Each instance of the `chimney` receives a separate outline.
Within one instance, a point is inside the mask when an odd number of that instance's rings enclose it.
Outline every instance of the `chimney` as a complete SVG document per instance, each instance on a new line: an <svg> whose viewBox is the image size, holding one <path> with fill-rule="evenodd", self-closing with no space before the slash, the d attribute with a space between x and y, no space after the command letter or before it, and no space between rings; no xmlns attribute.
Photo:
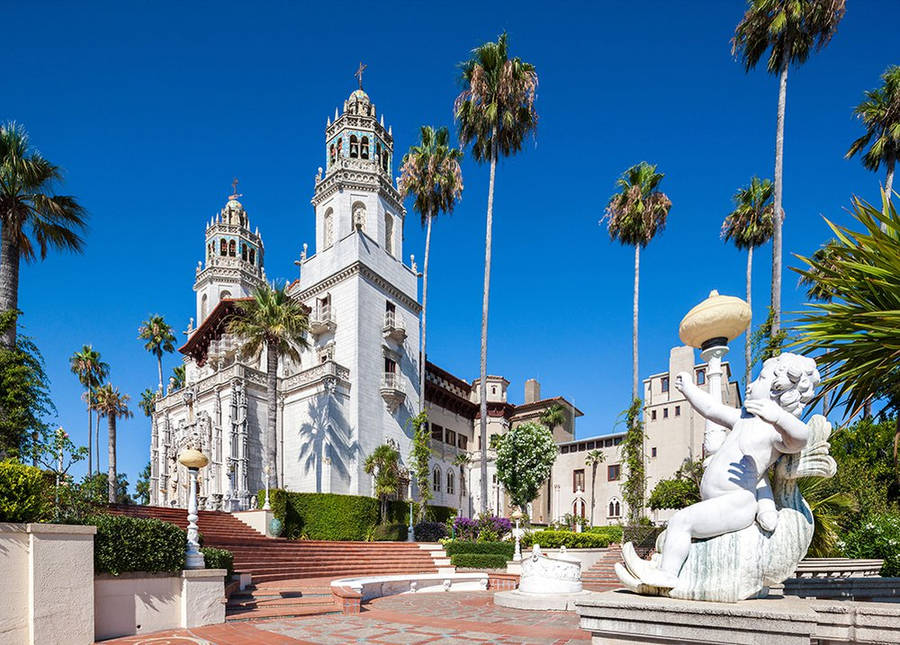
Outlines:
<svg viewBox="0 0 900 645"><path fill-rule="evenodd" d="M541 399L541 395L540 384L537 380L532 378L527 380L525 383L525 404L531 403Z"/></svg>

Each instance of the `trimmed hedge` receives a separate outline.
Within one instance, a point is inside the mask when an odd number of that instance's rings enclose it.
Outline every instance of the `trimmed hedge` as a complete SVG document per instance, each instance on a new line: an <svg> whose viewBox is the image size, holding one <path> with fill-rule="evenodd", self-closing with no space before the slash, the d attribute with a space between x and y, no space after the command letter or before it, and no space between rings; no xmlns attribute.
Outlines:
<svg viewBox="0 0 900 645"><path fill-rule="evenodd" d="M505 569L508 558L502 555L483 553L459 553L451 557L451 564L456 567L466 568Z"/></svg>
<svg viewBox="0 0 900 645"><path fill-rule="evenodd" d="M14 461L2 461L0 465L0 522L8 522L21 523L34 522L42 519L48 510L46 490L42 471L38 468L21 464Z"/></svg>
<svg viewBox="0 0 900 645"><path fill-rule="evenodd" d="M457 540L453 540L444 543L445 552L450 556L464 554L478 554L502 556L507 561L513 558L515 546L513 542L474 542Z"/></svg>
<svg viewBox="0 0 900 645"><path fill-rule="evenodd" d="M623 543L623 527L616 525L610 525L608 526L592 527L589 531L590 533L595 534L603 535L607 537L611 540L611 543Z"/></svg>
<svg viewBox="0 0 900 645"><path fill-rule="evenodd" d="M94 539L94 563L95 573L110 573L114 575L130 571L176 573L184 569L185 557L186 533L176 525L156 519L109 515L99 515L89 519L86 523L97 526L97 532Z"/></svg>
<svg viewBox="0 0 900 645"><path fill-rule="evenodd" d="M227 569L226 581L230 579L234 572L234 557L232 552L228 550L210 547L202 547L201 551L204 557L205 565L205 569Z"/></svg>
<svg viewBox="0 0 900 645"><path fill-rule="evenodd" d="M375 526L373 532L373 539L376 541L406 541L408 534L408 528L406 524L386 524Z"/></svg>
<svg viewBox="0 0 900 645"><path fill-rule="evenodd" d="M562 546L569 548L606 548L613 541L609 536L595 533L577 533L569 531L559 531L545 530L526 534L522 539L522 547L530 547L534 544L538 544L544 548L558 548Z"/></svg>
<svg viewBox="0 0 900 645"><path fill-rule="evenodd" d="M401 500L393 500L388 502L386 523L403 523L408 524L409 518L409 502ZM445 523L457 514L456 508L432 505L427 505L425 511L424 521ZM419 502L413 502L413 509L414 519L419 517L419 510L420 506Z"/></svg>

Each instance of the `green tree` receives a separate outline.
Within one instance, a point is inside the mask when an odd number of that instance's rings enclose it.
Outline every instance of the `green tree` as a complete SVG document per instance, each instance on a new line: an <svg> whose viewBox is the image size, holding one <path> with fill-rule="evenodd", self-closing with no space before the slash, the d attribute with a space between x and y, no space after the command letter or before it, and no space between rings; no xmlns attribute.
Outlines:
<svg viewBox="0 0 900 645"><path fill-rule="evenodd" d="M465 483L467 479L466 474L466 470L471 462L470 456L464 452L456 454L451 464L459 469L459 479L460 485L458 486L459 494L459 507L461 513L462 511L464 491L466 490Z"/></svg>
<svg viewBox="0 0 900 645"><path fill-rule="evenodd" d="M648 245L658 232L663 231L671 206L671 200L663 193L657 190L665 174L655 172L657 166L642 162L627 169L617 181L616 185L620 190L610 198L603 220L607 223L611 239L634 248L633 331L632 347L633 353L632 400L637 400L639 395L638 335L640 250Z"/></svg>
<svg viewBox="0 0 900 645"><path fill-rule="evenodd" d="M59 427L56 431L49 435L46 441L36 444L31 447L33 459L35 463L54 476L54 520L59 521L63 515L61 507L61 497L65 497L64 487L70 484L69 471L74 464L86 458L89 450L85 447L76 447L72 442L63 428Z"/></svg>
<svg viewBox="0 0 900 645"><path fill-rule="evenodd" d="M146 505L150 503L150 490L151 464L149 461L145 467L141 472L136 483L135 488L136 492L139 497L141 504Z"/></svg>
<svg viewBox="0 0 900 645"><path fill-rule="evenodd" d="M186 383L186 367L182 364L174 367L172 372L173 388L176 391L182 389Z"/></svg>
<svg viewBox="0 0 900 645"><path fill-rule="evenodd" d="M509 157L520 151L527 136L535 132L538 118L535 103L538 78L534 65L509 55L508 39L505 33L500 35L497 42L487 42L472 51L472 57L461 64L462 91L455 100L454 110L459 126L459 138L462 146L471 144L474 161L490 163L489 185L486 218L484 281L482 314L479 393L481 410L479 431L482 446L487 446L487 344L492 238L493 205L496 169L499 156ZM480 467L481 475L481 511L486 513L488 505L487 461L482 454Z"/></svg>
<svg viewBox="0 0 900 645"><path fill-rule="evenodd" d="M866 129L865 133L854 141L846 154L846 159L862 152L862 161L865 168L876 173L883 163L886 169L884 189L889 200L892 198L892 189L895 166L900 150L900 66L892 65L882 74L883 85L876 89L865 92L865 99L853 110Z"/></svg>
<svg viewBox="0 0 900 645"><path fill-rule="evenodd" d="M585 464L591 467L591 505L590 522L592 527L594 524L595 494L596 475L599 464L605 462L605 456L602 450L598 449L590 450L586 455Z"/></svg>
<svg viewBox="0 0 900 645"><path fill-rule="evenodd" d="M839 555L837 548L842 527L842 520L847 514L858 510L858 504L851 494L845 492L827 493L827 479L815 477L799 479L797 483L801 493L810 508L814 524L814 533L806 557L833 557Z"/></svg>
<svg viewBox="0 0 900 645"><path fill-rule="evenodd" d="M896 360L900 349L900 260L900 222L893 204L884 196L882 211L855 197L851 213L862 230L854 231L827 221L837 240L837 250L831 262L818 262L812 258L799 257L808 267L797 271L805 278L816 282L823 291L831 295L832 301L810 303L806 311L797 320L798 343L804 353L814 353L818 364L830 375L823 382L818 398L828 393L834 394L836 401L845 400L851 413L858 411L871 398L885 400L895 411L900 405L900 363ZM897 416L893 450L895 476L900 484L900 465L897 460L900 441L900 415Z"/></svg>
<svg viewBox="0 0 900 645"><path fill-rule="evenodd" d="M83 249L83 241L80 235L86 225L86 213L73 196L55 195L52 187L62 179L62 170L48 161L31 147L27 133L22 126L12 122L0 126L0 313L13 312L14 318L18 316L18 296L20 260L34 261L39 253L42 261L50 248L78 252ZM6 327L0 341L8 347L14 347L16 335L16 324Z"/></svg>
<svg viewBox="0 0 900 645"><path fill-rule="evenodd" d="M129 395L122 393L110 384L106 384L96 390L96 409L100 416L105 416L108 421L108 472L107 476L108 486L108 503L116 503L118 496L114 484L117 480L116 463L116 427L118 418L130 418L132 414L128 408Z"/></svg>
<svg viewBox="0 0 900 645"><path fill-rule="evenodd" d="M81 498L80 502L86 502L94 506L110 503L131 505L135 503L133 499L128 492L129 483L125 473L117 473L114 490L112 499L110 496L110 480L107 473L95 473L94 475L83 479L76 493Z"/></svg>
<svg viewBox="0 0 900 645"><path fill-rule="evenodd" d="M92 454L93 430L93 412L94 392L109 375L109 365L101 360L100 353L93 349L92 345L85 344L81 350L74 353L70 358L70 369L85 389L83 397L86 403L89 420L89 431L87 444L88 454L88 476L93 474ZM97 439L97 469L99 472L99 439ZM97 432L99 436L99 417Z"/></svg>
<svg viewBox="0 0 900 645"><path fill-rule="evenodd" d="M145 340L144 348L157 358L158 368L159 391L163 391L162 372L162 358L165 353L173 353L175 337L173 330L160 315L152 315L139 326L138 340Z"/></svg>
<svg viewBox="0 0 900 645"><path fill-rule="evenodd" d="M238 313L228 324L228 330L240 338L243 344L242 350L243 356L259 358L264 348L266 354L267 396L266 452L267 488L276 488L276 465L277 441L276 434L277 370L280 357L285 356L300 364L300 349L307 347L308 316L303 305L288 295L286 286L271 286L267 284L254 290L252 299L237 302Z"/></svg>
<svg viewBox="0 0 900 645"><path fill-rule="evenodd" d="M420 517L424 517L425 510L428 502L432 497L432 492L429 484L431 451L429 425L426 412L423 411L410 419L413 435L410 458L409 459L420 498L419 511Z"/></svg>
<svg viewBox="0 0 900 645"><path fill-rule="evenodd" d="M738 249L747 249L746 288L746 302L752 307L752 268L754 248L763 245L771 238L773 230L773 206L772 202L773 186L770 180L753 177L749 185L738 190L733 197L735 208L724 220L721 233L723 240L732 241ZM745 385L751 383L752 355L751 334L745 334Z"/></svg>
<svg viewBox="0 0 900 645"><path fill-rule="evenodd" d="M57 412L49 396L49 380L46 374L42 355L29 337L17 336L12 347L0 342L0 459L24 457L25 454L33 454L47 435L49 429L45 419ZM0 312L0 335L16 324L17 312Z"/></svg>
<svg viewBox="0 0 900 645"><path fill-rule="evenodd" d="M420 142L412 147L403 159L399 184L401 198L405 199L409 194L414 196L413 208L421 215L422 224L426 229L425 253L423 271L419 382L420 402L420 413L425 407L426 335L428 279L432 222L441 213L452 213L456 202L460 199L463 188L462 176L459 161L462 157L462 151L449 145L449 134L447 128L443 127L436 130L430 126L422 126L420 132Z"/></svg>
<svg viewBox="0 0 900 645"><path fill-rule="evenodd" d="M540 488L549 476L557 454L557 449L551 432L546 426L531 422L525 422L515 426L506 433L498 448L496 462L497 478L509 494L512 504L525 511L528 503L536 498Z"/></svg>
<svg viewBox="0 0 900 645"><path fill-rule="evenodd" d="M399 451L387 444L380 444L366 459L364 463L364 469L367 474L374 475L374 494L380 501L382 522L387 522L387 501L398 494L400 483Z"/></svg>
<svg viewBox="0 0 900 645"><path fill-rule="evenodd" d="M554 403L543 412L540 417L540 423L548 428L551 432L558 426L565 426L568 420L568 415L564 406L558 403Z"/></svg>
<svg viewBox="0 0 900 645"><path fill-rule="evenodd" d="M158 393L147 387L141 394L141 399L138 404L145 416L151 417L154 410L157 399L157 394Z"/></svg>
<svg viewBox="0 0 900 645"><path fill-rule="evenodd" d="M680 509L700 501L700 483L702 479L703 469L702 460L696 460L686 459L678 469L672 478L660 480L654 488L648 499L648 507L654 510L667 509Z"/></svg>
<svg viewBox="0 0 900 645"><path fill-rule="evenodd" d="M766 57L766 71L779 77L779 91L776 128L774 176L774 214L771 304L774 314L772 333L777 334L781 327L782 235L782 227L784 218L783 201L783 157L784 127L788 69L791 64L800 65L806 61L814 49L820 50L828 44L845 12L845 0L748 0L747 10L736 28L732 43L732 54L739 55L747 73Z"/></svg>

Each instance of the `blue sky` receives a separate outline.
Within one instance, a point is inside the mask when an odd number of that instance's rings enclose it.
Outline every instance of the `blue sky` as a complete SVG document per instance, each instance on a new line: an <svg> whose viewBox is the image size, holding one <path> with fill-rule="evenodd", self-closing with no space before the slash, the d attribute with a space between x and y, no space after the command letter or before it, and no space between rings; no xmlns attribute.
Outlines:
<svg viewBox="0 0 900 645"><path fill-rule="evenodd" d="M156 382L156 364L136 338L138 324L158 312L180 331L194 313L193 269L204 253L203 223L224 205L233 175L239 177L243 202L265 239L268 276L294 279L301 245L314 239L311 199L316 168L323 164L324 122L355 87L354 70L361 59L368 65L364 86L393 130L398 158L415 140L420 124L452 125L452 103L458 89L456 64L475 46L508 30L513 53L535 64L540 77L538 137L522 153L499 164L496 189L489 370L511 379L511 401L521 403L525 378L540 378L545 395L565 395L583 411L578 436L611 432L630 396L632 250L612 243L598 222L620 172L643 159L658 165L673 204L667 228L642 255L640 360L642 376L664 369L682 315L714 288L728 294L743 295L745 256L718 238L733 192L753 175L772 176L777 84L764 70L746 74L730 53L729 39L745 5L738 1L611 3L517 3L515 12L483 3L342 3L338 13L327 3L26 3L3 0L5 69L14 70L0 93L0 119L23 122L40 152L67 170L64 192L76 195L92 216L84 255L53 255L41 264L23 266L20 291L23 325L44 352L60 423L83 444L87 431L80 387L68 368L68 357L84 343L92 343L112 366L111 381L134 398ZM900 51L897 38L875 34L877 25L900 24L900 3L855 0L831 45L789 76L785 149L785 252L810 253L829 236L821 216L847 222L844 209L854 193L874 201L882 178L842 155L860 130L851 110ZM467 380L478 374L484 224L488 171L467 158L463 167L465 191L457 211L435 225L430 279L429 358ZM136 417L119 423L118 463L133 483L147 459L150 424L135 405ZM768 296L769 246L759 252L754 276L755 324L762 321ZM410 213L405 229L405 252L422 256L424 239L416 213ZM785 272L784 309L797 311L803 302L793 273ZM731 355L737 373L743 372L739 339ZM167 356L166 373L181 359Z"/></svg>

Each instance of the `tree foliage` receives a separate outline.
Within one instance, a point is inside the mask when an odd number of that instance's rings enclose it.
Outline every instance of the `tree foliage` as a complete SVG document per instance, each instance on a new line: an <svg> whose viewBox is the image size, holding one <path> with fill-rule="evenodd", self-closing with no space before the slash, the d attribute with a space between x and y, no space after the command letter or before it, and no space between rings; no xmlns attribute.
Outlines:
<svg viewBox="0 0 900 645"><path fill-rule="evenodd" d="M648 499L648 507L654 510L667 509L681 509L700 501L699 490L695 483L687 479L672 478L660 480L653 489Z"/></svg>
<svg viewBox="0 0 900 645"><path fill-rule="evenodd" d="M430 444L431 437L427 417L427 413L424 411L409 420L413 431L413 438L410 457L410 462L420 499L420 513L424 514L426 505L432 497L432 493L430 485L430 460L432 454Z"/></svg>
<svg viewBox="0 0 900 645"><path fill-rule="evenodd" d="M385 518L387 500L391 497L397 495L400 485L399 451L387 444L381 444L365 459L364 469L367 474L374 476L374 488L375 496L380 500L382 508L382 522Z"/></svg>
<svg viewBox="0 0 900 645"><path fill-rule="evenodd" d="M626 478L622 488L623 499L628 508L628 516L630 524L637 524L643 515L645 499L646 483L645 465L643 447L645 437L641 417L642 401L636 398L625 413L627 430L622 444L621 453L626 466Z"/></svg>
<svg viewBox="0 0 900 645"><path fill-rule="evenodd" d="M623 245L646 247L656 234L664 229L671 205L669 197L657 189L665 174L656 172L657 166L643 161L626 170L616 183L619 191L612 196L607 206L603 220L607 223L611 239L620 241Z"/></svg>
<svg viewBox="0 0 900 645"><path fill-rule="evenodd" d="M151 464L148 460L148 462L144 469L140 473L135 485L135 489L141 504L146 505L150 503L150 490Z"/></svg>
<svg viewBox="0 0 900 645"><path fill-rule="evenodd" d="M747 249L760 246L771 240L774 225L773 186L771 180L753 176L749 185L738 190L733 197L735 207L723 222L721 236L724 241L732 241L738 249Z"/></svg>
<svg viewBox="0 0 900 645"><path fill-rule="evenodd" d="M498 481L502 484L510 496L513 504L523 509L536 498L540 488L549 475L557 454L557 450L551 431L545 426L531 421L515 426L506 433L497 450L496 464Z"/></svg>
<svg viewBox="0 0 900 645"><path fill-rule="evenodd" d="M854 141L846 154L847 159L861 152L864 167L872 171L877 171L882 163L886 165L889 175L893 174L894 166L900 153L900 65L891 65L882 75L883 86L865 92L865 100L856 107L854 112L866 129L865 133Z"/></svg>

